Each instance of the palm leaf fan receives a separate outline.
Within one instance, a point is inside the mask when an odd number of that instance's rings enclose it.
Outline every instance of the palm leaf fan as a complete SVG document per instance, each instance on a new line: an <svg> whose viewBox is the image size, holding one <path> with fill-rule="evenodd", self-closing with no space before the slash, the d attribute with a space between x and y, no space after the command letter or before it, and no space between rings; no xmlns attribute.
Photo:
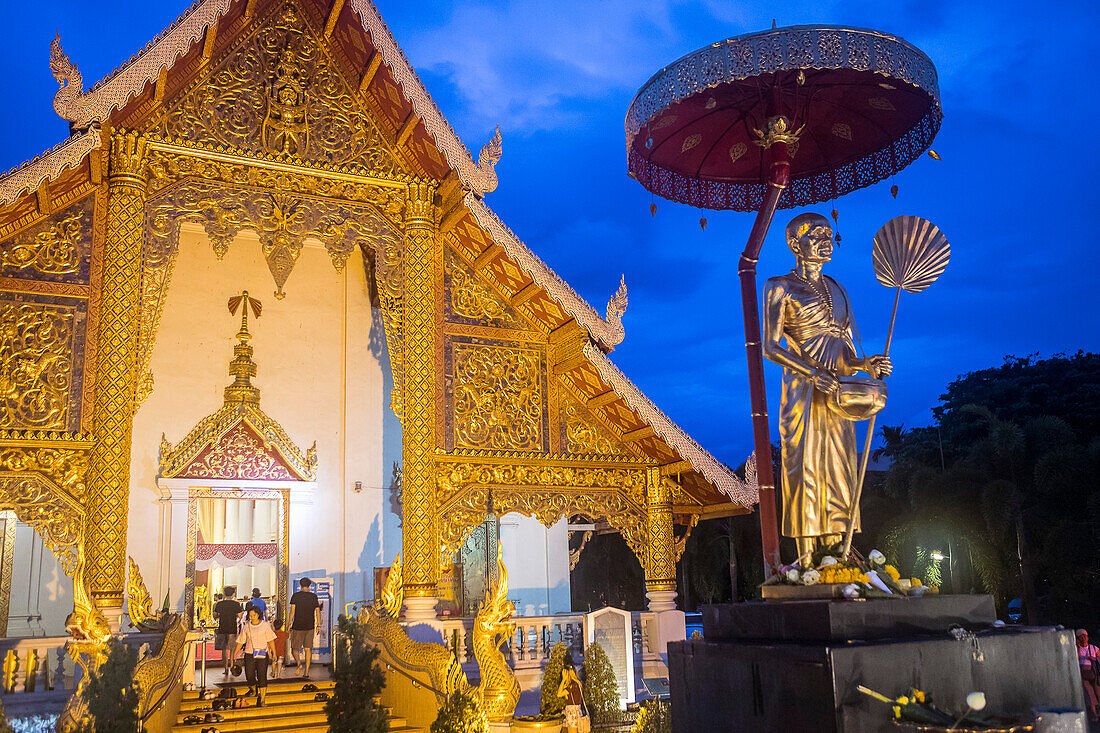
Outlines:
<svg viewBox="0 0 1100 733"><path fill-rule="evenodd" d="M945 270L950 258L950 246L945 236L934 224L920 217L904 215L891 219L875 234L873 246L873 266L877 279L882 285L896 289L893 308L883 355L889 355L901 291L918 294L933 284ZM872 415L869 421L863 451L859 461L857 484L843 547L843 556L848 557L853 537L855 513L858 509L874 434L874 427L877 415Z"/></svg>
<svg viewBox="0 0 1100 733"><path fill-rule="evenodd" d="M875 234L873 248L873 265L878 281L884 286L903 289L910 293L919 293L928 287L943 273L950 259L950 246L945 236L934 224L920 217L904 215L890 220Z"/></svg>

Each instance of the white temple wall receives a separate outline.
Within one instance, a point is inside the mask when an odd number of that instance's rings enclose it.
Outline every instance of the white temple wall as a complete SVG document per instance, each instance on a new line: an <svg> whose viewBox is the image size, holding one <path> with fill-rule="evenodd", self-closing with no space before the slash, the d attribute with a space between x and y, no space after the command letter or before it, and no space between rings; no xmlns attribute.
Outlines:
<svg viewBox="0 0 1100 733"><path fill-rule="evenodd" d="M571 612L571 603L568 540L568 519L562 519L548 529L534 518L512 513L501 517L500 532L504 561L508 570L509 582L509 599L515 603L517 615L538 616Z"/></svg>
<svg viewBox="0 0 1100 733"><path fill-rule="evenodd" d="M18 637L65 636L65 618L73 610L72 579L68 577L55 556L32 527L22 522L17 522L13 558L7 636Z"/></svg>
<svg viewBox="0 0 1100 733"><path fill-rule="evenodd" d="M186 507L161 501L156 481L161 433L177 444L202 418L220 409L239 320L229 315L226 300L244 289L263 302L262 318L250 321L261 408L284 427L291 439L305 451L316 439L318 456L317 483L312 504L290 506L290 571L292 579L303 576L336 578L336 606L372 596L373 568L387 563L400 544L400 535L389 509L389 488L393 462L400 459L400 425L388 406L391 379L380 311L371 307L366 275L359 252L353 253L343 273L336 273L327 252L317 243L305 245L285 286L285 300L273 297L275 286L255 234L242 232L219 263L200 226L184 224L180 247L152 358L155 391L141 407L134 420L128 549L140 566L156 604L169 592L174 606L182 608L186 549L171 541L173 527L186 526Z"/></svg>

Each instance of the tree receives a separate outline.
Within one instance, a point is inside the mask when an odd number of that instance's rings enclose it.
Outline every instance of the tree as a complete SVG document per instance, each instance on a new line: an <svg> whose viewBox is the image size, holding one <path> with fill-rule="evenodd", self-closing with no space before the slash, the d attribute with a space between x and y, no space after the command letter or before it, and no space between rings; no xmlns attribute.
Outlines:
<svg viewBox="0 0 1100 733"><path fill-rule="evenodd" d="M613 669L605 651L597 641L586 647L583 665L584 678L583 691L584 702L594 723L601 723L611 720L620 709L620 694L619 685Z"/></svg>
<svg viewBox="0 0 1100 733"><path fill-rule="evenodd" d="M140 691L132 677L137 663L137 650L127 645L120 639L113 637L108 640L107 657L97 670L90 672L84 693L89 719L83 723L79 729L81 733L134 733L140 729L138 710Z"/></svg>
<svg viewBox="0 0 1100 733"><path fill-rule="evenodd" d="M556 695L562 679L565 658L568 650L564 643L559 642L552 650L550 657L544 670L541 686L541 696L540 715L546 717L555 717L563 714L565 703L565 699Z"/></svg>
<svg viewBox="0 0 1100 733"><path fill-rule="evenodd" d="M471 690L459 690L448 697L439 711L436 720L430 725L430 733L490 733L490 728L486 715L481 709L475 697L477 691Z"/></svg>
<svg viewBox="0 0 1100 733"><path fill-rule="evenodd" d="M388 718L385 711L375 700L385 685L384 673L376 662L380 651L366 641L366 628L355 620L340 614L338 621L338 632L335 651L337 656L334 674L334 687L332 696L324 707L330 730L334 733L384 733L389 730Z"/></svg>
<svg viewBox="0 0 1100 733"><path fill-rule="evenodd" d="M885 492L908 507L889 531L891 547L928 579L945 572L957 592L976 587L994 595L1002 612L1011 596L1021 596L1029 623L1095 624L1097 617L1095 598L1100 596L1100 386L1100 355L1080 352L1043 359L1007 357L1003 365L966 374L951 383L933 411L935 422L931 427L884 430L882 454L894 461L885 482ZM949 558L945 569L931 555L937 550Z"/></svg>

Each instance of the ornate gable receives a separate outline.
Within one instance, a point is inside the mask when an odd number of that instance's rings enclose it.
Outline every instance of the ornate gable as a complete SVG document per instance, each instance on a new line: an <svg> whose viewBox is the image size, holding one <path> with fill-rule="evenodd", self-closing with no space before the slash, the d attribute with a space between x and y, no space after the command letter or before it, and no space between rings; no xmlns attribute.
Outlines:
<svg viewBox="0 0 1100 733"><path fill-rule="evenodd" d="M247 30L166 107L153 116L146 128L168 139L185 140L190 143L264 155L272 155L328 166L345 166L378 175L399 175L405 172L361 101L334 63L327 44L320 42L307 14L294 1L271 5L264 17Z"/></svg>

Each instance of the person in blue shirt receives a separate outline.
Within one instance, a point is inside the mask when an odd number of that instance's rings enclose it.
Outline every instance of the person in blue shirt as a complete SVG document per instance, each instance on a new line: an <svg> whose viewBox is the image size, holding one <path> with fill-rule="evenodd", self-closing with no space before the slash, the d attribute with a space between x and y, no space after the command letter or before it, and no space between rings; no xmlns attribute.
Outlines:
<svg viewBox="0 0 1100 733"><path fill-rule="evenodd" d="M267 609L266 601L261 596L261 592L259 588L252 588L252 597L244 608L246 615L249 608L255 608L259 611L261 619L266 619Z"/></svg>

